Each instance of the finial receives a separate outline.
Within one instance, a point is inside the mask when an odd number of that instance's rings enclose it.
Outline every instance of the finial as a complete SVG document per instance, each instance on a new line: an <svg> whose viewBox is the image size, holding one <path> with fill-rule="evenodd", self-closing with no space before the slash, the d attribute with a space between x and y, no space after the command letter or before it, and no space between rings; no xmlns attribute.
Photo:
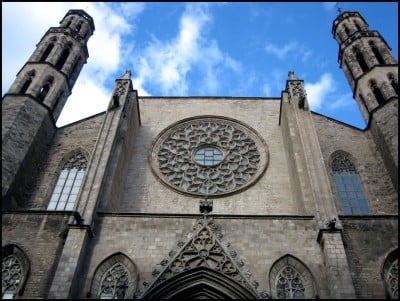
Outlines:
<svg viewBox="0 0 400 301"><path fill-rule="evenodd" d="M339 6L339 2L336 2L335 7L337 11L337 12L339 16L342 12L342 10Z"/></svg>
<svg viewBox="0 0 400 301"><path fill-rule="evenodd" d="M131 71L130 70L126 70L126 72L124 74L120 79L129 79L127 80L131 79Z"/></svg>
<svg viewBox="0 0 400 301"><path fill-rule="evenodd" d="M298 79L294 73L294 71L289 71L288 76L290 81L291 80L298 80Z"/></svg>

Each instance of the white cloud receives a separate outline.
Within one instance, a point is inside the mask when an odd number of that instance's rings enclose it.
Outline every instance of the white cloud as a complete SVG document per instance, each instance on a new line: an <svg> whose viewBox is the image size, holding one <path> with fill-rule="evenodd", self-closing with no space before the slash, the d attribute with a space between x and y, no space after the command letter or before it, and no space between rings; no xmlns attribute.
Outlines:
<svg viewBox="0 0 400 301"><path fill-rule="evenodd" d="M122 41L124 34L132 34L132 18L136 18L145 8L145 3L117 3L83 2L11 3L2 2L2 10L2 40L3 44L2 55L2 94L6 93L17 73L33 52L36 46L49 27L56 27L69 9L83 9L94 19L95 31L88 43L89 58L81 73L63 110L58 121L57 126L63 125L105 110L107 106L113 87L105 88L113 83L114 75L120 69L122 50L123 52Z"/></svg>
<svg viewBox="0 0 400 301"><path fill-rule="evenodd" d="M289 57L298 58L299 56L303 63L306 62L311 55L312 51L308 49L303 45L299 43L296 41L292 41L282 46L278 46L275 44L269 43L265 48L266 51L278 57L278 59L283 60L287 59Z"/></svg>
<svg viewBox="0 0 400 301"><path fill-rule="evenodd" d="M334 82L331 73L324 73L321 77L319 81L315 83L305 83L305 89L307 94L307 98L311 109L316 110L320 109L325 103L327 95L335 90Z"/></svg>
<svg viewBox="0 0 400 301"><path fill-rule="evenodd" d="M212 21L212 17L209 11L209 4L205 3L188 3L180 20L179 31L175 38L168 41L161 41L156 38L154 38L152 43L143 51L138 60L133 62L137 70L137 76L133 80L135 84L140 85L134 87L140 91L145 91L148 93L144 87L153 84L158 86L163 94L174 95L187 95L189 87L189 82L188 73L195 68L196 68L202 73L203 89L211 94L215 93L219 87L219 75L221 70L226 69L232 70L237 72L242 69L240 63L222 52L215 41L206 37L207 29L210 25Z"/></svg>

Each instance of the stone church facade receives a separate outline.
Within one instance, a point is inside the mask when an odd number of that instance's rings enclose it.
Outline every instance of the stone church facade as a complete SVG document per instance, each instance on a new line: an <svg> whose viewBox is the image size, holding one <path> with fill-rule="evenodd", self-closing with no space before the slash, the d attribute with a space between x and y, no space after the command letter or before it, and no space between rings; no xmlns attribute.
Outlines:
<svg viewBox="0 0 400 301"><path fill-rule="evenodd" d="M280 97L141 97L133 88L129 70L116 81L107 111L57 129L55 123L88 56L87 42L95 29L93 19L82 10L70 10L57 27L48 30L4 97L2 105L2 298L123 298L127 299L194 298L272 299L279 298L398 298L398 65L384 39L377 31L369 29L367 23L358 12L343 12L333 22L332 33L339 45L339 64L345 73L367 125L363 131L310 110L302 81L291 71Z"/></svg>

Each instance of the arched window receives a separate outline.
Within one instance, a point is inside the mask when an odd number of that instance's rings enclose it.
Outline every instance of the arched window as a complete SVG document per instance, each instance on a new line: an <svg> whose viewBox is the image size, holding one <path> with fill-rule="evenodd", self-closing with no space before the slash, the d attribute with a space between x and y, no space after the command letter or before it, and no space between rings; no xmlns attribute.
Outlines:
<svg viewBox="0 0 400 301"><path fill-rule="evenodd" d="M388 78L392 87L396 93L397 95L398 93L398 84L393 74L391 73L389 73L388 76Z"/></svg>
<svg viewBox="0 0 400 301"><path fill-rule="evenodd" d="M307 299L316 298L317 294L314 281L311 273L303 263L291 255L286 255L274 263L270 271L270 285L272 296L272 298L283 299Z"/></svg>
<svg viewBox="0 0 400 301"><path fill-rule="evenodd" d="M40 62L45 62L52 49L54 48L54 44L52 43L50 43L47 47L40 60Z"/></svg>
<svg viewBox="0 0 400 301"><path fill-rule="evenodd" d="M36 71L32 70L27 73L27 77L20 91L20 95L21 94L27 93L25 92L27 91L29 87L32 82L32 80L35 75L35 72Z"/></svg>
<svg viewBox="0 0 400 301"><path fill-rule="evenodd" d="M30 265L28 260L26 256L23 251L16 246L12 245L8 245L2 249L2 299L14 299L17 295L21 295L28 275Z"/></svg>
<svg viewBox="0 0 400 301"><path fill-rule="evenodd" d="M128 257L121 253L116 254L111 256L102 262L96 270L93 280L91 291L91 297L98 299L132 299L137 286L137 270L134 264Z"/></svg>
<svg viewBox="0 0 400 301"><path fill-rule="evenodd" d="M64 49L62 53L55 66L57 69L61 70L68 57L70 53L70 51L67 47L66 49Z"/></svg>
<svg viewBox="0 0 400 301"><path fill-rule="evenodd" d="M49 78L41 88L40 88L38 97L39 101L41 101L42 102L45 98L47 94L50 89L53 82L53 78Z"/></svg>
<svg viewBox="0 0 400 301"><path fill-rule="evenodd" d="M362 30L359 24L355 21L354 23L358 31L362 31Z"/></svg>
<svg viewBox="0 0 400 301"><path fill-rule="evenodd" d="M385 62L376 46L375 45L373 41L370 41L369 44L375 56L378 61L379 64L385 64Z"/></svg>
<svg viewBox="0 0 400 301"><path fill-rule="evenodd" d="M379 104L383 104L385 101L385 99L382 93L377 84L374 80L371 80L370 83L370 87L378 103Z"/></svg>
<svg viewBox="0 0 400 301"><path fill-rule="evenodd" d="M76 28L76 31L79 32L82 26L82 22L83 24L82 20L81 23L80 21Z"/></svg>
<svg viewBox="0 0 400 301"><path fill-rule="evenodd" d="M352 33L346 25L345 23L344 25L344 29L347 36L348 37L350 37Z"/></svg>
<svg viewBox="0 0 400 301"><path fill-rule="evenodd" d="M369 215L370 213L368 206L358 174L353 163L344 155L344 154L340 153L333 158L332 165L333 176L335 180L339 198L341 202L342 207L344 215Z"/></svg>
<svg viewBox="0 0 400 301"><path fill-rule="evenodd" d="M385 262L383 268L383 277L385 284L386 289L391 299L398 299L398 279L399 275L398 270L398 249L396 249L396 250L390 253Z"/></svg>
<svg viewBox="0 0 400 301"><path fill-rule="evenodd" d="M73 210L76 198L80 188L82 181L87 165L87 161L85 157L81 152L76 152L64 165L59 177L52 195L47 210Z"/></svg>
<svg viewBox="0 0 400 301"><path fill-rule="evenodd" d="M368 66L365 61L363 56L359 49L356 46L353 50L356 56L357 62L358 60L359 65L363 72L365 72L369 70Z"/></svg>

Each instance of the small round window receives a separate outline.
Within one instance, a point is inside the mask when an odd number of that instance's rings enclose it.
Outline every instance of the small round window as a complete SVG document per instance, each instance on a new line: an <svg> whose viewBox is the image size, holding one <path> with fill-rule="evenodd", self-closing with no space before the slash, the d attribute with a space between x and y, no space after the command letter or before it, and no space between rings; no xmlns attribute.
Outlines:
<svg viewBox="0 0 400 301"><path fill-rule="evenodd" d="M194 160L200 165L208 167L209 166L214 166L218 164L223 160L224 156L222 152L217 148L212 146L205 146L207 147L202 147L195 151L194 156Z"/></svg>

